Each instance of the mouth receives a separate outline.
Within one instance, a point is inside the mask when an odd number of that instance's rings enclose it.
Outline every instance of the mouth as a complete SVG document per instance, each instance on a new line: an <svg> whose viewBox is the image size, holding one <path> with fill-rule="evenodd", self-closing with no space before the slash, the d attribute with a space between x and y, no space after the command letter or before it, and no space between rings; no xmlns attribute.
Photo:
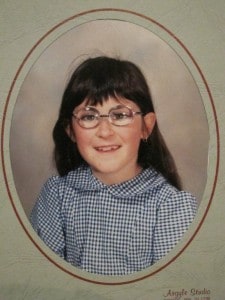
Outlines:
<svg viewBox="0 0 225 300"><path fill-rule="evenodd" d="M111 152L113 152L119 149L121 146L117 145L107 145L109 146L104 146L94 147L96 151L104 153Z"/></svg>

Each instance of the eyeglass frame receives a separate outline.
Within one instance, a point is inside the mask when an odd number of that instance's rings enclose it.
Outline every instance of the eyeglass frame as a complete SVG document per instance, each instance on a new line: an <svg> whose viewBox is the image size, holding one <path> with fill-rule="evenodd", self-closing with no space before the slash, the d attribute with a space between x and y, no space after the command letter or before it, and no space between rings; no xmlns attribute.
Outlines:
<svg viewBox="0 0 225 300"><path fill-rule="evenodd" d="M72 116L77 122L80 127L86 129L92 129L97 127L100 123L100 118L108 118L108 120L110 123L111 124L118 127L123 127L128 125L132 123L135 115L143 115L145 114L140 111L133 111L129 106L123 105L117 105L119 106L112 107L108 112L108 114L100 114L100 113L95 107L91 106L86 106L82 108L80 108L75 114L73 111ZM124 108L128 109L131 114L131 117L129 123L122 125L115 124L114 125L112 117L111 119L110 116L111 111L118 109L121 109L119 108ZM96 119L98 122L97 124L92 127L86 127L81 125L79 121L81 120L81 119L77 117L77 113L82 110L84 110L89 111L87 110L91 109L97 113L97 115L95 115Z"/></svg>

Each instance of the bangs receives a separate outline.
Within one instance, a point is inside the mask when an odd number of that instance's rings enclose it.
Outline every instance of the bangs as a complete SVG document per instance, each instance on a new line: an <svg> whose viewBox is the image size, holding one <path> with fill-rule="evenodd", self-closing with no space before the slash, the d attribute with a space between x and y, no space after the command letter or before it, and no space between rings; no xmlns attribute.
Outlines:
<svg viewBox="0 0 225 300"><path fill-rule="evenodd" d="M101 105L111 97L119 101L121 97L130 100L137 104L144 115L150 111L154 111L149 90L147 84L143 75L139 68L131 62L118 60L108 57L98 57L94 59L88 59L77 68L72 77L67 90L68 94L67 100L73 102L68 105L72 105L72 110L83 102L85 101L87 105L95 106L99 104Z"/></svg>
<svg viewBox="0 0 225 300"><path fill-rule="evenodd" d="M125 97L122 95L120 95L114 91L111 92L107 92L103 94L89 94L85 99L85 104L89 106L95 106L100 105L102 106L104 102L107 102L111 97L119 103L122 97L123 98Z"/></svg>
<svg viewBox="0 0 225 300"><path fill-rule="evenodd" d="M80 72L75 85L75 89L76 96L82 95L83 100L87 100L87 103L93 105L101 104L110 97L117 99L119 97L123 97L127 98L127 96L132 94L135 90L131 91L132 83L132 77L126 69L127 66L122 62L116 62L109 58L106 60L102 60L102 62L100 58L96 61L92 61L92 63L85 67Z"/></svg>

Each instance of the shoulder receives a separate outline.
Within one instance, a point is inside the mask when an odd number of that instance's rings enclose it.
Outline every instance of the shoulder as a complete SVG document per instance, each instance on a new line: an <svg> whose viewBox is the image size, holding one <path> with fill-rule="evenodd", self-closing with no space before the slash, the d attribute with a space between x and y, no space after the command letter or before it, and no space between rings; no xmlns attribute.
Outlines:
<svg viewBox="0 0 225 300"><path fill-rule="evenodd" d="M36 231L39 226L45 226L46 222L57 222L54 220L58 220L58 225L61 221L62 213L62 209L65 204L72 201L74 193L79 185L81 186L82 178L87 178L87 170L79 169L72 171L65 176L54 175L47 180L43 186L32 210L30 217L31 222Z"/></svg>
<svg viewBox="0 0 225 300"><path fill-rule="evenodd" d="M63 176L55 175L54 175L48 179L44 185L45 186L50 188L54 188L58 187L59 189L64 187L65 186L74 186L75 183L78 187L81 184L89 181L89 168L87 167L80 167L76 169L71 171L67 174Z"/></svg>
<svg viewBox="0 0 225 300"><path fill-rule="evenodd" d="M68 173L67 175L63 176L55 175L51 177L46 181L41 190L39 198L52 198L63 199L67 193L71 193L71 191L76 191L84 190L86 185L90 184L90 171L88 167L80 167Z"/></svg>
<svg viewBox="0 0 225 300"><path fill-rule="evenodd" d="M151 180L151 192L154 196L156 200L158 208L160 206L168 206L173 207L173 206L177 208L183 206L188 206L192 207L192 208L195 212L197 208L197 202L195 197L190 193L186 191L180 190L179 190L168 182L162 175L153 169L149 169L148 171L149 183Z"/></svg>
<svg viewBox="0 0 225 300"><path fill-rule="evenodd" d="M189 211L190 215L195 215L197 211L197 201L195 197L189 192L181 190L176 189L176 188L167 182L162 185L160 192L160 196L159 199L158 206L160 210L166 212L164 213L178 212L183 213L181 212Z"/></svg>

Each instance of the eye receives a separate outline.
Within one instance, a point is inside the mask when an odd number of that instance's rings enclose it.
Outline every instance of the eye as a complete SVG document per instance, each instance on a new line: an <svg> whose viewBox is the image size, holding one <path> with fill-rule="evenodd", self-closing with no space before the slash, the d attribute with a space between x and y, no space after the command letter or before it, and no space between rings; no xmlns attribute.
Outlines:
<svg viewBox="0 0 225 300"><path fill-rule="evenodd" d="M94 121L96 119L96 115L93 113L84 113L80 115L79 118L80 120L85 121L89 121L87 122L91 121Z"/></svg>
<svg viewBox="0 0 225 300"><path fill-rule="evenodd" d="M115 120L121 120L125 119L130 118L130 115L126 112L118 111L120 112L112 112L111 115L112 119Z"/></svg>
<svg viewBox="0 0 225 300"><path fill-rule="evenodd" d="M111 110L110 115L112 119L112 120L117 121L121 121L125 120L132 119L132 112L129 108L125 107L121 106L123 107L118 107Z"/></svg>

